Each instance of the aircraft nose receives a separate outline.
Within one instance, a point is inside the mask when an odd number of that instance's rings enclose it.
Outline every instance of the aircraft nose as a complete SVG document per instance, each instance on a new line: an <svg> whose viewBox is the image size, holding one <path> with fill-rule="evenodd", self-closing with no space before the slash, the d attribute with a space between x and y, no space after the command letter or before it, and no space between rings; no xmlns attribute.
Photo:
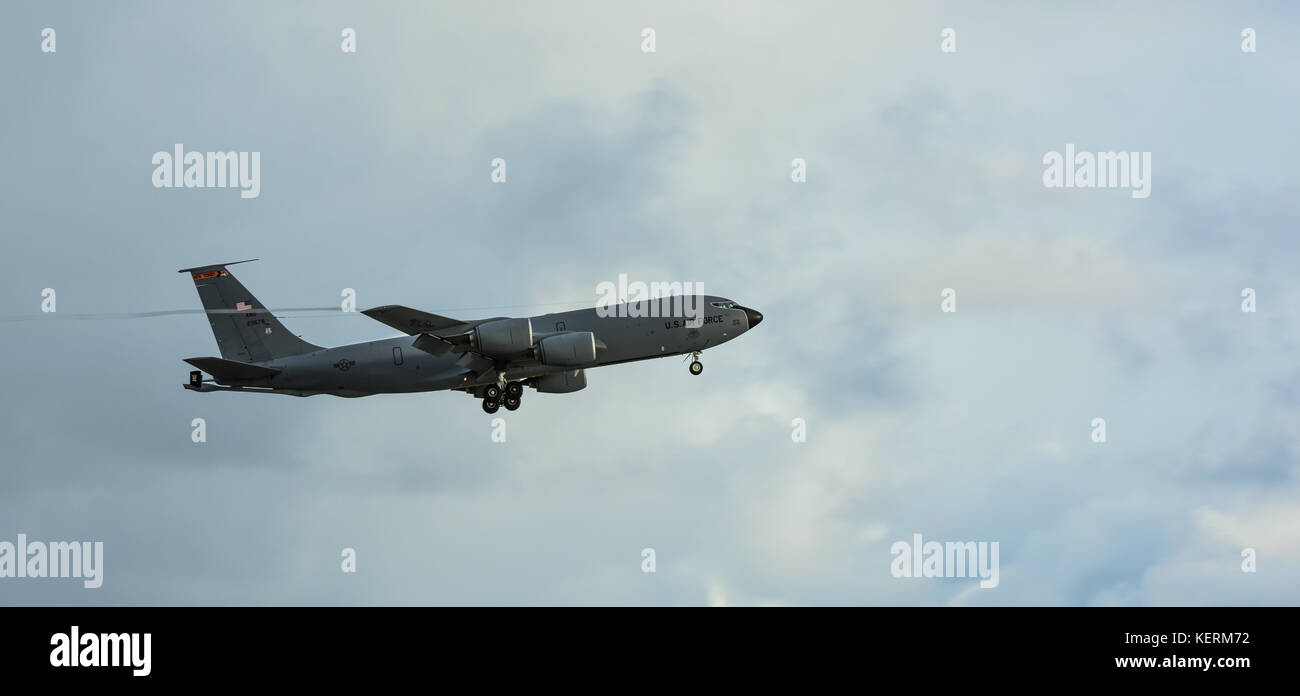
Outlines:
<svg viewBox="0 0 1300 696"><path fill-rule="evenodd" d="M756 310L746 307L742 307L747 316L749 327L751 329L758 325L763 319L763 315Z"/></svg>

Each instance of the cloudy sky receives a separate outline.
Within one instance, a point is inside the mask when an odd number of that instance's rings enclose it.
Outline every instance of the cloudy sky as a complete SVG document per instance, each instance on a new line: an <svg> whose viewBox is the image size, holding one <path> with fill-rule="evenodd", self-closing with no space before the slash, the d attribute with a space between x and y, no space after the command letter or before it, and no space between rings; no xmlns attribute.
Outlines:
<svg viewBox="0 0 1300 696"><path fill-rule="evenodd" d="M0 333L0 540L103 540L104 586L88 591L78 581L0 578L1 604L1051 604L1296 604L1300 598L1300 281L1296 281L1300 12L1284 3L978 3L560 3L6 3L0 11L0 231ZM535 314L594 305L597 283L618 278L692 281L764 312L762 327L705 355L701 378L675 358L594 370L582 393L526 396L499 444L479 404L462 394L434 393L347 399L189 393L182 358L218 354L202 314L133 319L73 316L198 308L193 285L177 268L258 257L234 272L269 307L334 306L353 287L361 307L398 303L460 318ZM154 188L152 155L180 143L188 150L261 152L261 193ZM927 540L999 542L1000 582L892 577L890 545L919 533ZM1045 188L1043 156L1065 149L1151 152L1151 197L1139 200L1126 189ZM288 327L323 346L390 337L392 330L359 314L287 314ZM340 572L342 548L356 549L358 573ZM207 443L191 442L191 419L206 419ZM507 183L491 182L491 160L507 160ZM57 313L41 313L42 289L57 291ZM357 52L341 51L343 27L356 29ZM807 161L807 182L792 182L792 159ZM1257 312L1242 312L1242 288L1255 289ZM56 53L41 52L44 27L56 30ZM943 289L955 289L957 312L940 311ZM642 573L642 549L655 549L656 573ZM1254 549L1258 572L1242 572L1242 550ZM955 29L956 53L941 51L943 29ZM1257 52L1242 52L1245 27L1255 29ZM1105 418L1106 443L1093 442L1093 419ZM793 419L806 421L806 442L792 442ZM644 28L655 29L655 53L642 51Z"/></svg>

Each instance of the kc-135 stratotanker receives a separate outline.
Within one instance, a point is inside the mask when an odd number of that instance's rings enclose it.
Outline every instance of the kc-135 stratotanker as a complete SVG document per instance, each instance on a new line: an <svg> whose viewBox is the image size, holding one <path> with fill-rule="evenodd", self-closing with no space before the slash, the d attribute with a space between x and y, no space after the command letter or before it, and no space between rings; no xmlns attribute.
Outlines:
<svg viewBox="0 0 1300 696"><path fill-rule="evenodd" d="M227 267L244 261L181 269L192 276L222 357L199 357L184 360L195 368L184 388L200 392L231 391L309 396L323 394L348 397L458 389L481 399L484 412L495 413L503 404L509 411L519 408L525 385L544 393L567 393L586 388L589 368L669 356L691 354L690 373L698 376L703 369L700 352L730 340L757 326L764 318L758 311L717 296L661 298L663 307L673 307L675 316L652 316L649 304L659 300L517 318L501 317L464 321L395 305L380 306L361 312L408 335L330 348L314 345L293 334L233 276ZM676 310L692 299L698 303L685 317Z"/></svg>

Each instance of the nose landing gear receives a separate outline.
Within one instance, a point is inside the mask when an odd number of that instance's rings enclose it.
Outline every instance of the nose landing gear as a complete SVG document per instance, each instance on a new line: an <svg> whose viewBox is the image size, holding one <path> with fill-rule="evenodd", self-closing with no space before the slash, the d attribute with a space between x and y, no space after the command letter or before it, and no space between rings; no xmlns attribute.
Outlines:
<svg viewBox="0 0 1300 696"><path fill-rule="evenodd" d="M701 352L699 351L693 351L691 357L695 359L690 363L689 368L690 373L697 376L701 374L703 370L703 366L699 359Z"/></svg>

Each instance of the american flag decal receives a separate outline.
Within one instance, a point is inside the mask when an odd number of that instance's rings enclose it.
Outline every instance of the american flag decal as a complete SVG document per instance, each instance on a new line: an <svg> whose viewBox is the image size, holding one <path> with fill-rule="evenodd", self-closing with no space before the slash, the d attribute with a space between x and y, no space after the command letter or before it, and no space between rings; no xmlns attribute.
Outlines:
<svg viewBox="0 0 1300 696"><path fill-rule="evenodd" d="M254 309L251 305L243 301L238 301L235 308L238 311L244 311Z"/></svg>

